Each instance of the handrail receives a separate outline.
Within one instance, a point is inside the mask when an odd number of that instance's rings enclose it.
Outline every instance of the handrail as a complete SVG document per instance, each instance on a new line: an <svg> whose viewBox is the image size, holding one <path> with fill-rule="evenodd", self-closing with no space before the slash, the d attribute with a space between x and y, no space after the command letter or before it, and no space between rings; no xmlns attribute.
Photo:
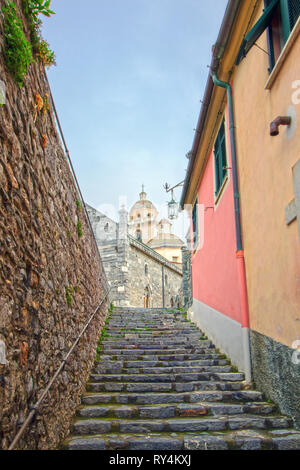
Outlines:
<svg viewBox="0 0 300 470"><path fill-rule="evenodd" d="M48 78L46 72L45 67L43 67L43 72L46 83L48 87L51 102L53 110L58 127L60 135L62 140L69 165L74 179L75 185L80 197L81 201L87 220L89 226L96 246L96 250L98 254L100 261L101 266L102 262L94 232L91 223L87 210L85 202L80 188L75 172L71 159L64 135L58 115L53 96ZM107 287L108 285L108 281L105 274L103 270L105 277Z"/></svg>
<svg viewBox="0 0 300 470"><path fill-rule="evenodd" d="M65 357L61 362L59 367L40 397L36 403L36 404L30 407L30 412L19 431L10 445L8 450L14 450L20 439L24 433L26 429L31 422L44 399L48 393L53 384L63 369L69 358L75 348L91 322L98 311L107 297L109 293L112 288L112 285L108 290L100 303L88 321L75 341Z"/></svg>

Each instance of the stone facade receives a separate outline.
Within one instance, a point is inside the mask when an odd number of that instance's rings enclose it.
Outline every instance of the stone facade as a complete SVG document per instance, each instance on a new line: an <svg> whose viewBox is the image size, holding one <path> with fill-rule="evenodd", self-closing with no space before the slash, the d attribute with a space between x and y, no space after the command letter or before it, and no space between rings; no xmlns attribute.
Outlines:
<svg viewBox="0 0 300 470"><path fill-rule="evenodd" d="M5 67L2 52L0 58L0 79L6 90L5 104L0 109L0 404L0 448L7 449L33 405L47 385L80 332L106 293L107 281L91 231L65 155L60 142L52 110L35 115L36 93L43 97L49 92L41 70L37 63L31 65L22 90L18 87ZM68 434L72 417L79 402L94 361L95 351L108 303L104 302L58 379L54 384L35 419L27 429L17 448L24 449L54 449ZM3 51L3 15L0 15L0 46ZM29 38L29 32L18 0L18 13L24 22L25 32ZM47 136L47 146L43 145L43 134ZM7 3L0 0L0 8Z"/></svg>
<svg viewBox="0 0 300 470"><path fill-rule="evenodd" d="M275 402L279 407L281 412L292 417L296 427L300 430L300 351L284 345L270 338L255 331L251 330L250 334L251 346L251 356L253 368L253 377L256 387L265 394L267 398Z"/></svg>
<svg viewBox="0 0 300 470"><path fill-rule="evenodd" d="M128 227L128 215L125 209L120 209L120 219L117 223L86 204L107 277L111 284L118 283L114 286L111 296L116 306L147 307L169 307L182 306L182 270L145 244L130 235Z"/></svg>

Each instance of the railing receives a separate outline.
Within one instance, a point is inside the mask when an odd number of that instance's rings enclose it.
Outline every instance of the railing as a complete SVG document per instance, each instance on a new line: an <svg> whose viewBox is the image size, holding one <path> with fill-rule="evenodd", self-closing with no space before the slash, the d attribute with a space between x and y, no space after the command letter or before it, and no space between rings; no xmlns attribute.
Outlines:
<svg viewBox="0 0 300 470"><path fill-rule="evenodd" d="M111 287L106 293L102 300L88 321L75 341L70 349L67 354L61 362L59 367L53 377L50 381L48 385L42 393L36 404L30 407L30 412L19 431L10 445L8 450L14 450L19 441L23 435L25 431L33 419L37 411L54 383L64 368L70 356L74 350L93 319L94 317L101 307L103 303L107 298L110 291L113 288Z"/></svg>
<svg viewBox="0 0 300 470"><path fill-rule="evenodd" d="M70 356L74 350L96 314L99 310L112 289L113 286L110 287L103 269L102 262L95 236L88 214L86 207L79 185L69 153L56 108L50 86L46 72L44 67L43 71L46 83L48 87L51 103L60 134L64 147L67 158L74 181L77 190L83 206L88 224L96 247L96 251L99 257L100 263L104 275L103 280L105 281L107 290L105 295L100 303L73 344L69 351L65 357L48 385L42 393L38 401L30 408L30 412L14 439L10 445L8 450L14 450L19 441L27 428L32 421L37 411L47 395L52 386L62 371Z"/></svg>

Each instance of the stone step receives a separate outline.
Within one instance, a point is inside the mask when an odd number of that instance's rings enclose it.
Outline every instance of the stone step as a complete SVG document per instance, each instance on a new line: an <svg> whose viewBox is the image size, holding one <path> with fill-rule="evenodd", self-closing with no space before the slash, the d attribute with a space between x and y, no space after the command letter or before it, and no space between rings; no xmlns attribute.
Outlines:
<svg viewBox="0 0 300 470"><path fill-rule="evenodd" d="M187 320L181 312L168 312L164 309L144 309L120 308L114 310L106 325L104 337L99 345L101 351L100 359L96 361L73 424L73 435L64 443L67 449L147 450L242 449L300 449L300 433L292 429L292 419L279 415L275 405L264 401L262 393L252 389L244 381L244 374L235 371L230 362L197 327Z"/></svg>
<svg viewBox="0 0 300 470"><path fill-rule="evenodd" d="M91 374L91 380L96 381L98 374L156 374L187 374L185 373L197 374L205 372L220 373L228 373L232 372L232 365L226 366L223 365L219 366L198 366L194 367L190 366L158 367L160 366L153 367L149 367L140 365L139 367L125 367L123 368L117 365L115 367L113 366L106 367L106 365L100 366L100 364L97 368L97 374Z"/></svg>
<svg viewBox="0 0 300 470"><path fill-rule="evenodd" d="M139 355L139 351L130 350L128 354L121 354L116 355L102 354L96 364L100 364L103 362L108 361L113 362L117 361L130 363L131 362L141 361L144 362L152 361L156 362L191 361L199 361L204 364L204 362L209 361L228 362L224 355L216 354L168 354L168 351L164 354L158 355L149 355L143 354ZM123 350L124 353L127 351Z"/></svg>
<svg viewBox="0 0 300 470"><path fill-rule="evenodd" d="M173 390L171 394L168 390L166 391L170 393L160 393L156 390L147 390L147 392L130 391L131 393L102 393L87 394L82 397L82 405L93 405L113 403L116 404L155 404L178 403L189 403L210 402L219 403L217 402L236 403L260 402L262 400L262 396L261 392L253 391L245 391L240 389L236 390L222 390L221 387L224 384L218 383L213 383L214 388L210 391L210 390L190 392L182 392ZM227 386L236 386L237 384L225 384ZM239 385L242 387L241 382ZM220 386L218 391L218 385Z"/></svg>
<svg viewBox="0 0 300 470"><path fill-rule="evenodd" d="M122 347L123 346L135 344L141 347L151 345L165 345L169 346L176 345L197 346L208 347L212 344L210 340L205 339L196 338L190 336L184 337L177 336L173 337L162 337L156 336L149 338L140 338L136 335L130 335L126 338L116 337L105 337L108 339L103 339L102 344L105 346L111 344L115 346L116 343Z"/></svg>
<svg viewBox="0 0 300 470"><path fill-rule="evenodd" d="M207 381L185 382L175 382L171 383L163 382L152 383L142 382L95 382L91 384L88 384L87 388L95 393L102 392L155 392L191 392L201 390L211 391L222 390L236 390L234 391L242 390L243 386L243 382L216 382L211 380Z"/></svg>
<svg viewBox="0 0 300 470"><path fill-rule="evenodd" d="M107 332L129 332L150 333L156 332L167 333L171 334L178 331L182 333L182 334L186 333L201 332L196 326L178 326L174 325L168 326L160 325L162 326L152 325L149 327L144 326L138 327L136 325L131 328L126 325L126 327L114 326L110 324L106 329Z"/></svg>
<svg viewBox="0 0 300 470"><path fill-rule="evenodd" d="M134 355L138 354L139 356L146 355L158 355L160 358L164 355L173 355L184 354L182 355L198 354L208 356L210 356L218 354L216 349L213 347L209 348L201 347L185 348L181 346L180 348L153 348L140 349L135 346L130 348L129 347L122 349L103 347L103 354L113 356L118 355L127 356Z"/></svg>
<svg viewBox="0 0 300 470"><path fill-rule="evenodd" d="M181 349L192 351L201 349L206 349L213 348L213 344L209 341L205 341L189 342L188 344L182 341L173 341L172 343L156 342L152 341L146 342L139 342L133 341L121 342L116 340L115 342L103 340L102 345L104 351L110 349L132 349L151 350L155 348L163 350L171 350L177 347Z"/></svg>
<svg viewBox="0 0 300 470"><path fill-rule="evenodd" d="M292 420L281 416L255 416L247 414L241 416L231 415L230 416L224 415L216 417L211 417L177 418L149 420L135 419L128 420L124 419L103 419L99 418L87 419L78 419L73 425L73 432L77 435L87 435L116 432L117 433L137 433L160 432L187 432L210 431L219 431L249 429L272 429L289 428L292 424Z"/></svg>
<svg viewBox="0 0 300 470"><path fill-rule="evenodd" d="M111 360L105 359L107 356L100 358L99 365L95 366L92 373L99 373L102 367L111 368L115 369L118 368L145 368L153 367L157 368L166 367L178 367L182 366L196 368L194 367L213 366L225 366L229 364L229 361L225 359L219 360L208 359L204 360L176 360L165 361L155 360L117 360Z"/></svg>
<svg viewBox="0 0 300 470"><path fill-rule="evenodd" d="M276 407L267 403L262 402L258 403L257 402L244 404L220 403L201 402L194 404L171 404L173 403L154 405L109 405L83 406L78 411L77 415L82 418L101 418L99 417L122 419L160 419L180 417L196 417L209 416L232 415L239 415L245 413L259 415L257 414L269 415L275 411Z"/></svg>
<svg viewBox="0 0 300 470"><path fill-rule="evenodd" d="M213 380L222 381L227 381L231 382L244 380L244 374L232 372L233 373L222 373L205 372L201 373L184 373L172 374L174 373L166 374L155 374L151 373L147 374L108 374L98 374L93 378L98 382L149 382L147 383L156 382L180 382L207 381ZM89 389L97 388L97 383L89 383L88 385Z"/></svg>
<svg viewBox="0 0 300 470"><path fill-rule="evenodd" d="M159 450L163 451L172 450L273 450L299 450L300 446L300 433L292 429L282 429L273 431L249 430L218 432L210 432L192 433L188 432L183 434L177 433L168 434L162 433L136 435L128 434L121 435L111 434L105 434L72 438L65 442L64 447L70 450L148 450L155 451Z"/></svg>
<svg viewBox="0 0 300 470"><path fill-rule="evenodd" d="M205 338L201 332L185 333L180 334L175 332L171 333L151 332L144 333L136 332L113 332L113 333L108 330L106 330L107 335L109 335L105 337L112 340L115 339L120 339L124 340L134 338L144 340L152 341L153 339L162 340L174 340L174 338L189 341L192 339L195 340L203 338L207 340L207 336Z"/></svg>

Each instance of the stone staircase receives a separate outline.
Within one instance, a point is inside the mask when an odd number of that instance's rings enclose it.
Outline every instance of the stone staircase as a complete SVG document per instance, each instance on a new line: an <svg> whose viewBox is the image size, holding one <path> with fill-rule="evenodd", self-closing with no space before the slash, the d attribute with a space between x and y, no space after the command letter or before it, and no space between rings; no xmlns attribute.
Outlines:
<svg viewBox="0 0 300 470"><path fill-rule="evenodd" d="M235 371L226 357L220 353L198 328L177 311L115 308L109 319L106 329L107 336L102 339L102 352L95 366L72 428L72 433L63 447L72 450L82 449L109 450L168 450L283 449L300 449L300 433L294 429L292 420L280 414L274 404L264 401L261 393L250 388L245 383L243 374Z"/></svg>

